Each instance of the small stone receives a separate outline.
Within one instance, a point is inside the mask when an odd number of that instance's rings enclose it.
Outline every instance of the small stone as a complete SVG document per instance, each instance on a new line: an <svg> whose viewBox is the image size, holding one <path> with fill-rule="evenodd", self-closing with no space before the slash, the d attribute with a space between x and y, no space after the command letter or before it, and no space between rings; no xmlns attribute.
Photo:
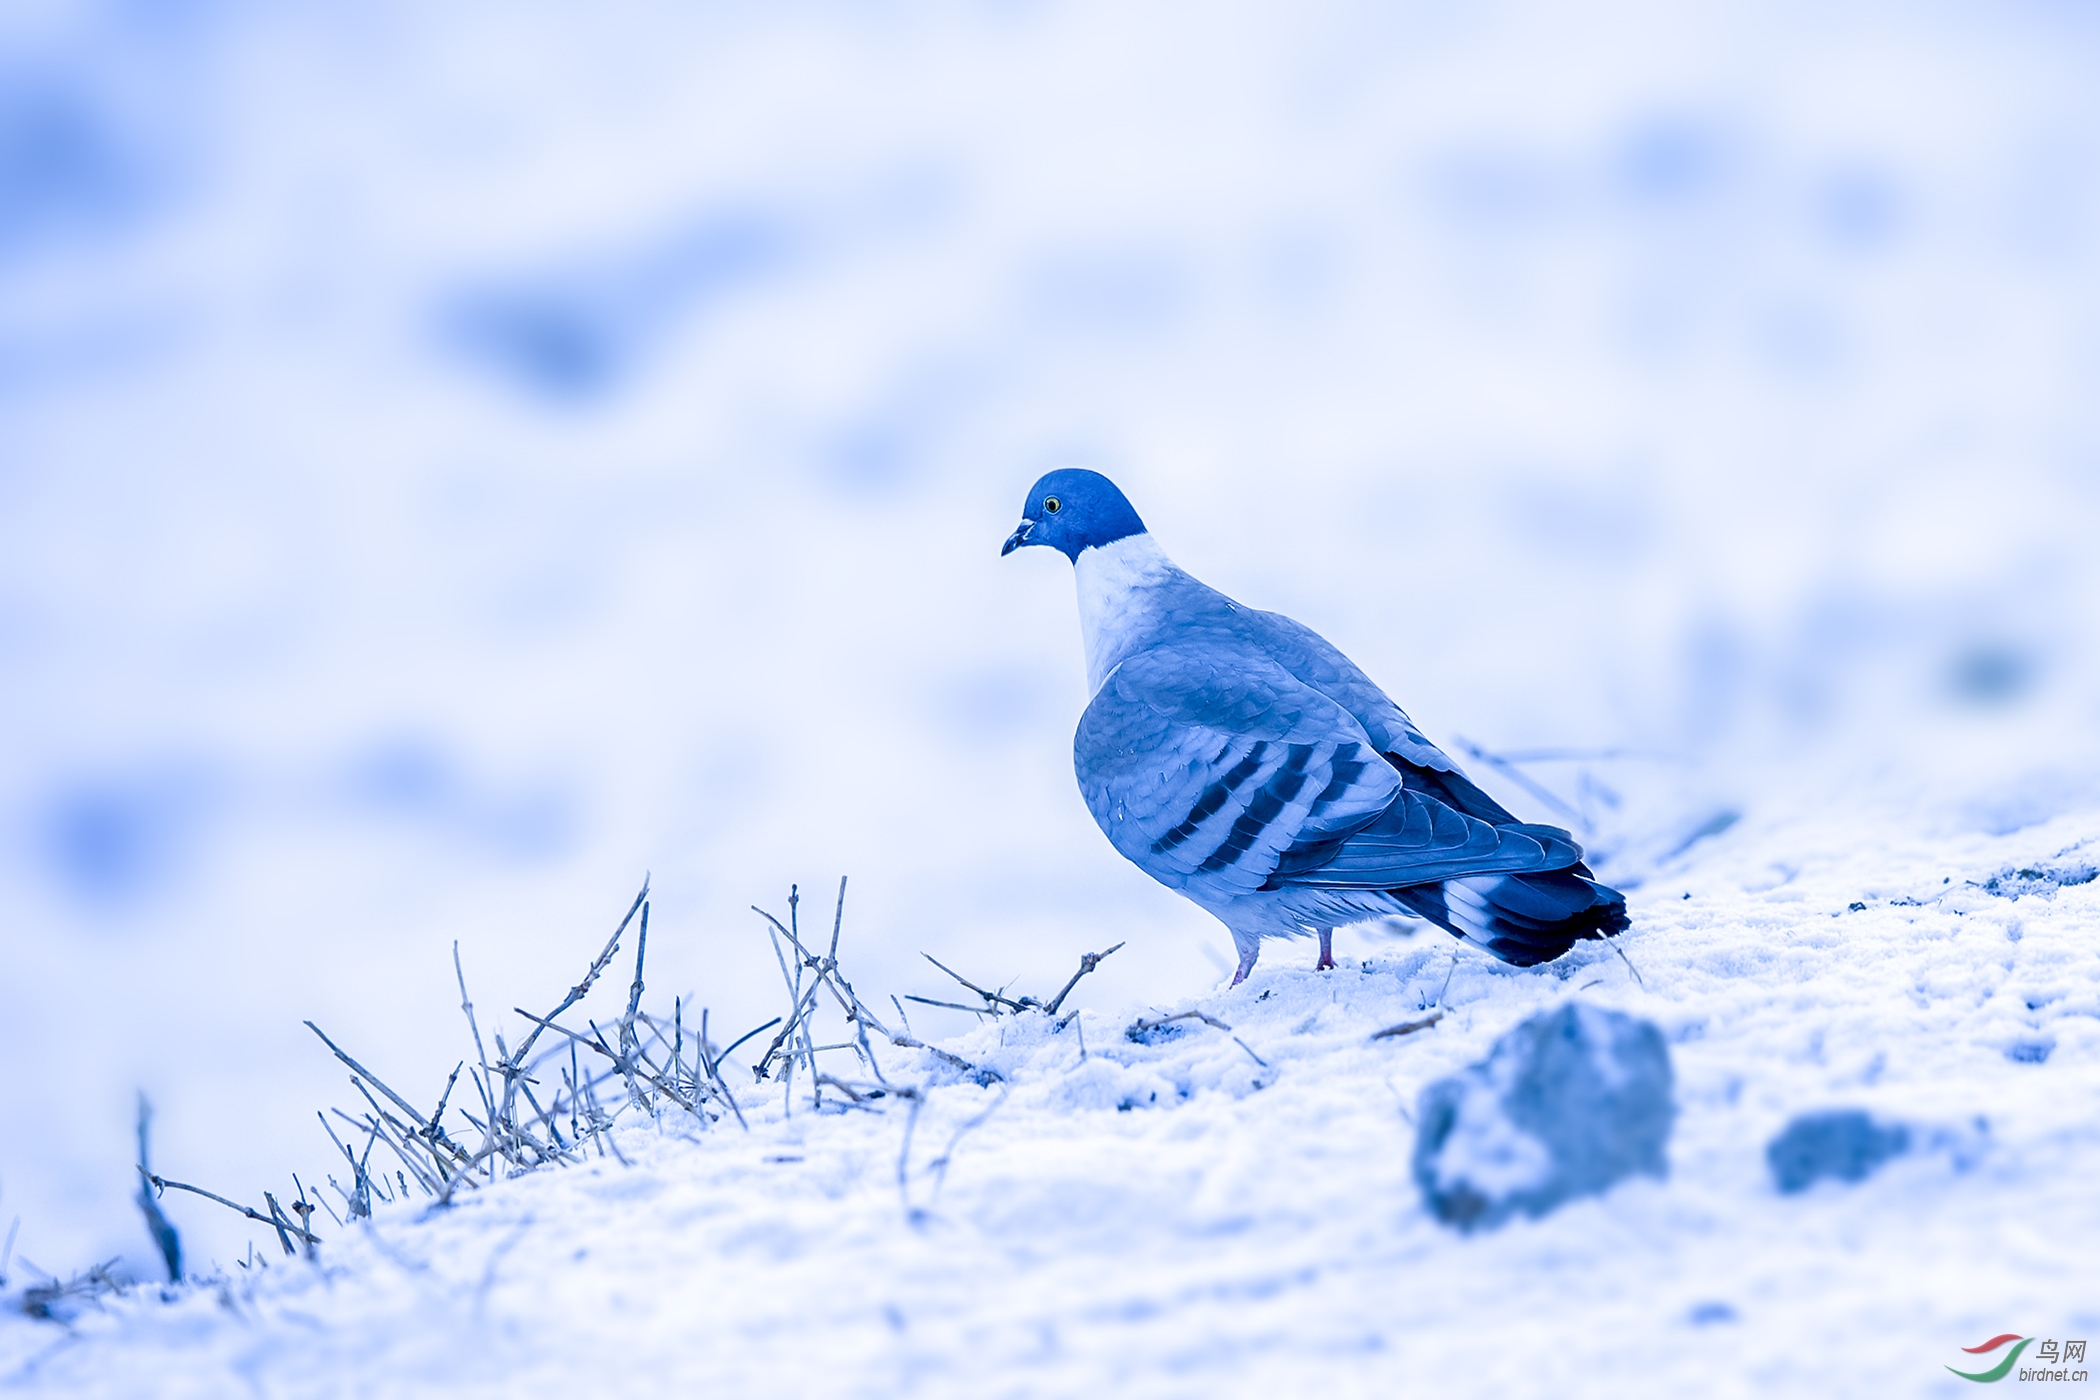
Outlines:
<svg viewBox="0 0 2100 1400"><path fill-rule="evenodd" d="M1768 1145L1766 1156L1779 1192L1796 1194L1824 1177L1856 1182L1864 1179L1887 1160L1908 1150L1911 1134L1902 1124L1880 1126L1864 1111L1851 1109L1814 1112L1798 1116Z"/></svg>
<svg viewBox="0 0 2100 1400"><path fill-rule="evenodd" d="M1622 1013L1572 1003L1522 1022L1499 1039L1484 1062L1427 1086L1421 1098L1413 1172L1431 1211L1440 1219L1465 1231L1498 1225L1517 1212L1540 1217L1571 1199L1601 1193L1629 1175L1665 1176L1665 1149L1673 1121L1672 1072L1665 1040L1657 1026Z"/></svg>

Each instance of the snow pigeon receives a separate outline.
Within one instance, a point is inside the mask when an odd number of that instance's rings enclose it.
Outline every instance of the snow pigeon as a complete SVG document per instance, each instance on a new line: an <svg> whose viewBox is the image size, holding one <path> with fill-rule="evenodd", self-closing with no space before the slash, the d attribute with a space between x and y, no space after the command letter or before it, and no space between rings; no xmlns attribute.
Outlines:
<svg viewBox="0 0 2100 1400"><path fill-rule="evenodd" d="M1419 915L1507 963L1527 967L1559 957L1577 940L1611 937L1629 927L1622 894L1596 882L1567 830L1521 822L1472 783L1357 666L1316 633L1287 617L1242 606L1182 571L1160 549L1123 493L1098 472L1066 468L1038 480L1001 555L1029 545L1056 548L1073 562L1091 697L1073 741L1077 779L1091 813L1116 849L1151 876L1217 916L1229 929L1239 956L1233 986L1248 977L1264 937L1318 936L1320 969L1332 968L1331 935L1336 926L1391 915Z"/></svg>

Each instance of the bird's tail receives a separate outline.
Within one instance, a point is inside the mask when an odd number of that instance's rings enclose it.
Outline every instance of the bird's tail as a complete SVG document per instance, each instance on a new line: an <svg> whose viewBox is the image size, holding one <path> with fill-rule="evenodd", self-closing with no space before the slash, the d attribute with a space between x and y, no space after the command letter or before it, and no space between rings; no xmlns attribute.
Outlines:
<svg viewBox="0 0 2100 1400"><path fill-rule="evenodd" d="M1410 910L1514 966L1527 967L1559 957L1578 940L1612 937L1630 927L1622 894L1591 879L1583 866L1547 873L1473 876L1393 890L1392 895Z"/></svg>

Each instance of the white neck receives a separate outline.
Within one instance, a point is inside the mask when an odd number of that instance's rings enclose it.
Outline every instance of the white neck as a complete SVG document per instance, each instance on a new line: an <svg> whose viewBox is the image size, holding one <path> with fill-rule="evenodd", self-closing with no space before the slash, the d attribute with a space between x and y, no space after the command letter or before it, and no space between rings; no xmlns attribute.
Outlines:
<svg viewBox="0 0 2100 1400"><path fill-rule="evenodd" d="M1180 573L1147 532L1142 532L1104 545L1082 549L1074 564L1080 620L1087 663L1090 693L1097 692L1111 669L1126 654L1128 642L1152 619L1152 591Z"/></svg>

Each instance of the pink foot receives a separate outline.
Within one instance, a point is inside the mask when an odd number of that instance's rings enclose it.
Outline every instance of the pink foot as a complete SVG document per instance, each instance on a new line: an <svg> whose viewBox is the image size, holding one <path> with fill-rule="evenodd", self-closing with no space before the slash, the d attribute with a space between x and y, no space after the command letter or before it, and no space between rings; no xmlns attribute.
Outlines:
<svg viewBox="0 0 2100 1400"><path fill-rule="evenodd" d="M1230 986L1235 987L1245 981L1255 965L1258 954L1258 944L1254 951L1242 952Z"/></svg>
<svg viewBox="0 0 2100 1400"><path fill-rule="evenodd" d="M1333 959L1331 946L1332 928L1320 928L1318 932L1320 951L1315 971L1333 970L1335 966Z"/></svg>

